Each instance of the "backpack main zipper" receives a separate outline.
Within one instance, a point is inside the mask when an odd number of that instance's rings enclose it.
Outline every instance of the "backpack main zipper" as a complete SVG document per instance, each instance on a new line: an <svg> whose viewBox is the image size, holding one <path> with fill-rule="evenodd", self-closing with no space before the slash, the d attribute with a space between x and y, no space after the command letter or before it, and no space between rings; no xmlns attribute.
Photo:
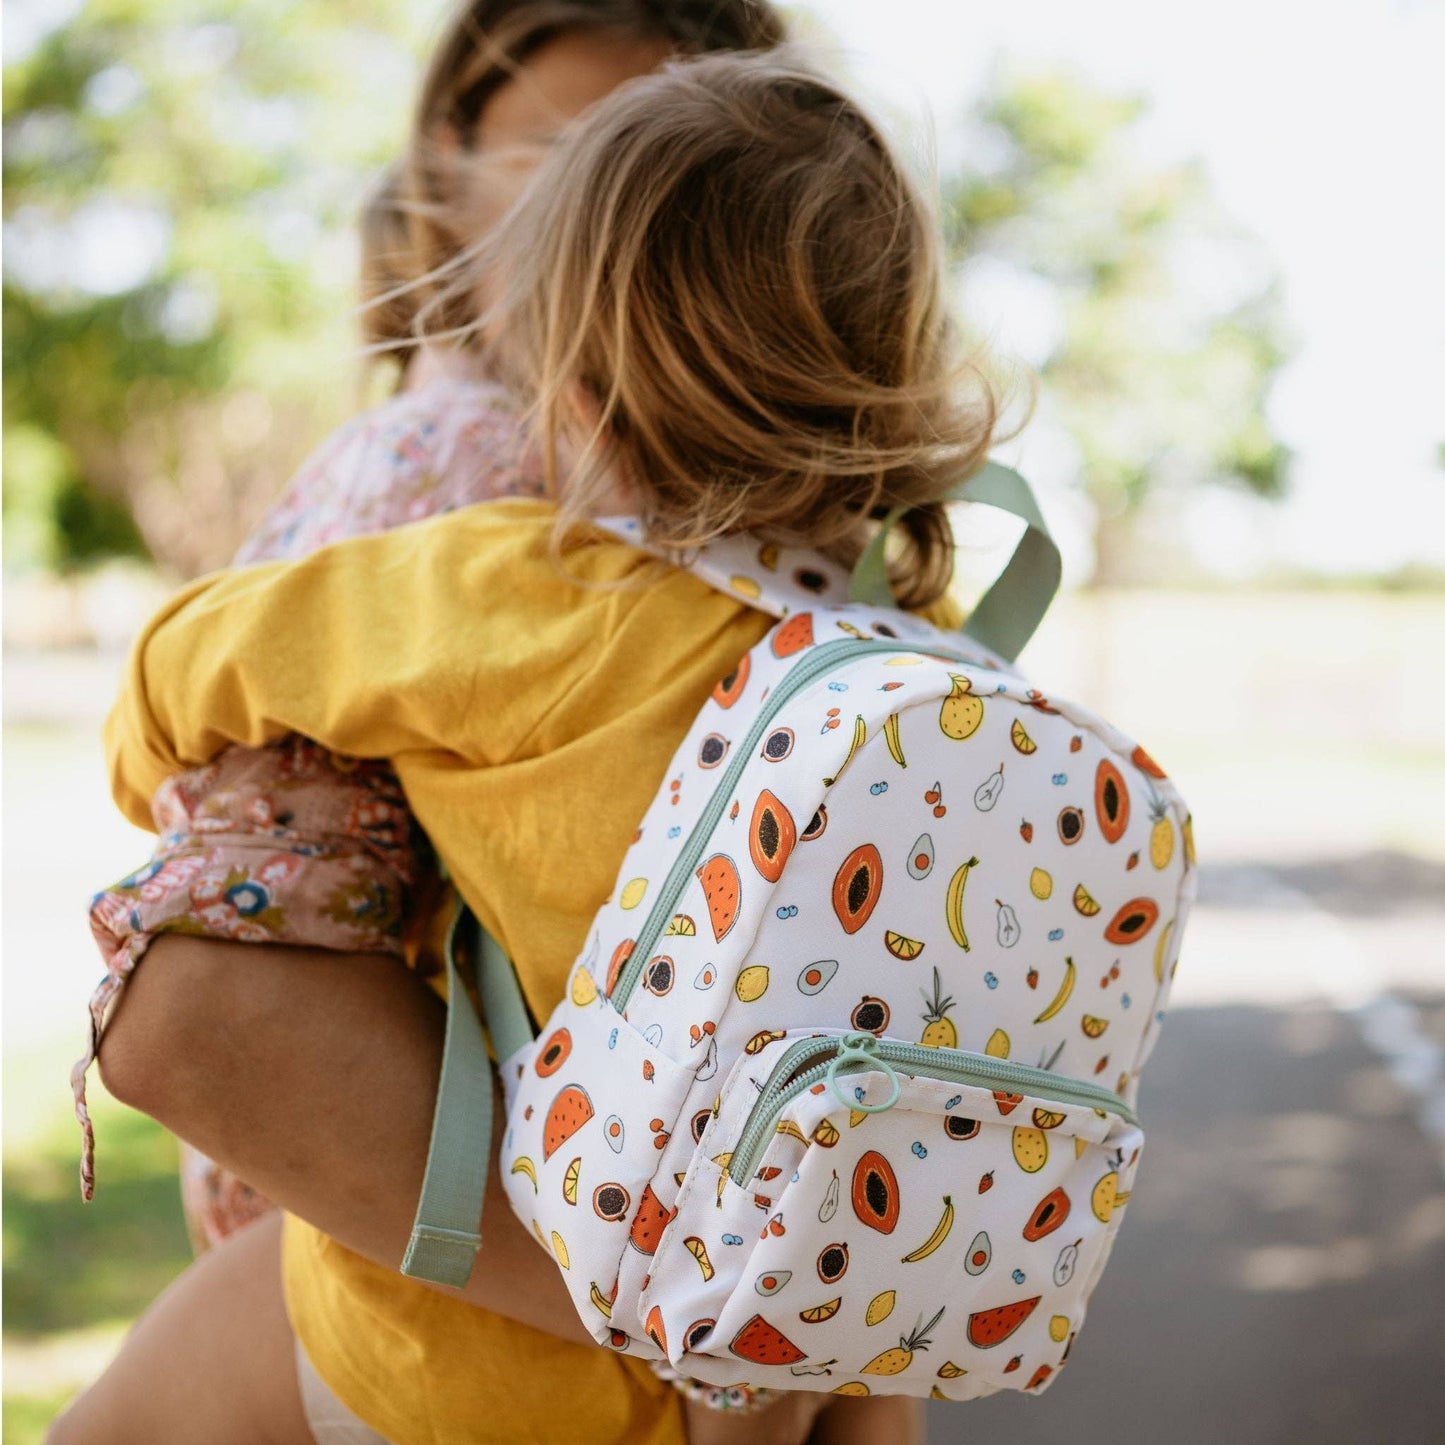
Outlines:
<svg viewBox="0 0 1445 1445"><path fill-rule="evenodd" d="M1136 1127L1139 1119L1130 1105L1106 1088L1037 1068L966 1051L907 1044L869 1036L868 1062L858 1061L857 1073L898 1063L905 1073L941 1081L997 1090L1005 1086L1048 1102L1088 1107L1117 1116ZM850 1045L851 1034L845 1037L812 1037L800 1040L782 1053L749 1117L728 1164L728 1174L734 1183L744 1188L788 1103L829 1077L830 1067L841 1054L862 1052Z"/></svg>
<svg viewBox="0 0 1445 1445"><path fill-rule="evenodd" d="M731 793L777 714L798 692L835 667L840 660L880 652L948 657L963 666L978 665L968 657L931 647L926 654L901 639L847 639L817 644L778 682L764 710L759 715L741 745L736 750L666 878L613 991L613 1006L623 1013L664 928L693 875L704 847L716 828Z"/></svg>

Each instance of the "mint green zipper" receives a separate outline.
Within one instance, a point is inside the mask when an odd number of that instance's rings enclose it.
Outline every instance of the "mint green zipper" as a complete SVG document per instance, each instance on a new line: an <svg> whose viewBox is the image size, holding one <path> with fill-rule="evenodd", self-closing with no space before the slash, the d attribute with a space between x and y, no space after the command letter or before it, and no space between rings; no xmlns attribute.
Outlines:
<svg viewBox="0 0 1445 1445"><path fill-rule="evenodd" d="M701 816L666 877L613 992L612 1002L619 1012L625 1010L668 920L695 872L703 849L714 831L738 781L779 711L801 690L837 666L839 661L882 651L898 654L920 651L902 639L845 639L816 645L782 678L742 744L735 750ZM927 656L948 657L965 666L971 661L966 656L930 647Z"/></svg>
<svg viewBox="0 0 1445 1445"><path fill-rule="evenodd" d="M816 1036L800 1040L787 1049L775 1065L732 1153L727 1172L736 1185L745 1186L788 1104L838 1071L837 1064L846 1060L850 1074L881 1069L892 1076L895 1062L906 1073L932 1080L996 1090L1005 1087L1053 1103L1089 1107L1117 1116L1133 1126L1139 1122L1133 1109L1109 1089L1041 1069L961 1050L907 1044L851 1032L841 1037Z"/></svg>

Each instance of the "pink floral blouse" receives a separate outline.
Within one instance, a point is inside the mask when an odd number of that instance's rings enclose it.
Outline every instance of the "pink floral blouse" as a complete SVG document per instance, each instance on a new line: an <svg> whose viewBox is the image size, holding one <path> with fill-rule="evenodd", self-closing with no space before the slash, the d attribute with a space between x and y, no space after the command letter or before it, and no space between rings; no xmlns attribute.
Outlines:
<svg viewBox="0 0 1445 1445"><path fill-rule="evenodd" d="M90 1047L71 1073L76 1112L83 1134L81 1185L87 1200L94 1192L94 1133L85 1098L85 1079L116 999L153 938L164 931L240 941L283 943L355 952L402 953L402 921L415 886L430 869L430 855L389 765L334 756L308 740L290 737L261 750L232 748L207 766L170 778L157 792L152 808L160 842L147 865L94 897L90 923L107 969L90 1002ZM382 530L501 496L542 496L541 471L523 443L515 411L498 387L442 375L346 423L314 452L238 555L237 564L300 557L334 540ZM183 1192L194 1241L211 1244L269 1206L263 1198L198 1154L183 1169Z"/></svg>

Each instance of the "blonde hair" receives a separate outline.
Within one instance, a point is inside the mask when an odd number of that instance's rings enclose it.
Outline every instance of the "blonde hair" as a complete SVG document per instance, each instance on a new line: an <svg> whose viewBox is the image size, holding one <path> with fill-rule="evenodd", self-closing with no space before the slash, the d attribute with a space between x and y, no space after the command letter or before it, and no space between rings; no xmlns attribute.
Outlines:
<svg viewBox="0 0 1445 1445"><path fill-rule="evenodd" d="M365 204L361 219L361 325L365 344L397 355L403 365L416 346L415 323L420 308L437 303L446 290L436 282L448 263L475 241L475 219L460 202L458 178L467 169L482 111L493 94L515 76L530 55L562 33L590 29L648 40L672 40L680 53L765 50L783 42L784 22L769 0L468 0L455 10L433 51L422 82L406 149L379 181Z"/></svg>
<svg viewBox="0 0 1445 1445"><path fill-rule="evenodd" d="M905 551L894 567L900 602L918 607L940 596L952 575L952 537L942 500L986 458L999 419L996 392L977 359L964 357L945 302L939 226L877 128L850 98L789 59L746 56L682 60L620 88L565 138L479 255L469 279L474 316L480 287L497 297L474 328L489 337L487 365L529 405L559 508L558 539L594 509L619 475L632 487L652 539L685 548L743 529L814 546L851 563L870 534L869 518L904 506ZM575 432L579 394L593 424L571 476L558 477L557 438Z"/></svg>

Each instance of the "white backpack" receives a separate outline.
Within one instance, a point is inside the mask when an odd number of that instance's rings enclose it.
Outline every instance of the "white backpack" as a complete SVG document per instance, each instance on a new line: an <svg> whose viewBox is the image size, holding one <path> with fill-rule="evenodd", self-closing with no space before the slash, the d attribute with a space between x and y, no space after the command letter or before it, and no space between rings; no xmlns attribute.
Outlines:
<svg viewBox="0 0 1445 1445"><path fill-rule="evenodd" d="M512 1207L558 1264L581 1317L598 1341L714 1384L968 1400L1003 1388L1044 1389L1067 1358L1130 1196L1144 1138L1134 1109L1139 1075L1161 1021L1195 875L1188 816L1174 788L1140 747L1086 710L1034 690L1008 667L1057 588L1057 557L1022 478L990 464L962 494L1008 508L1030 523L1013 561L959 635L850 592L884 598L881 539L849 581L827 560L736 537L681 560L706 579L783 619L718 685L672 760L559 1005L535 1037L506 957L482 937L479 987L508 1102L501 1165ZM473 1010L453 1007L426 1186L406 1270L448 1283L464 1282L475 1250L490 1119L490 1074Z"/></svg>

